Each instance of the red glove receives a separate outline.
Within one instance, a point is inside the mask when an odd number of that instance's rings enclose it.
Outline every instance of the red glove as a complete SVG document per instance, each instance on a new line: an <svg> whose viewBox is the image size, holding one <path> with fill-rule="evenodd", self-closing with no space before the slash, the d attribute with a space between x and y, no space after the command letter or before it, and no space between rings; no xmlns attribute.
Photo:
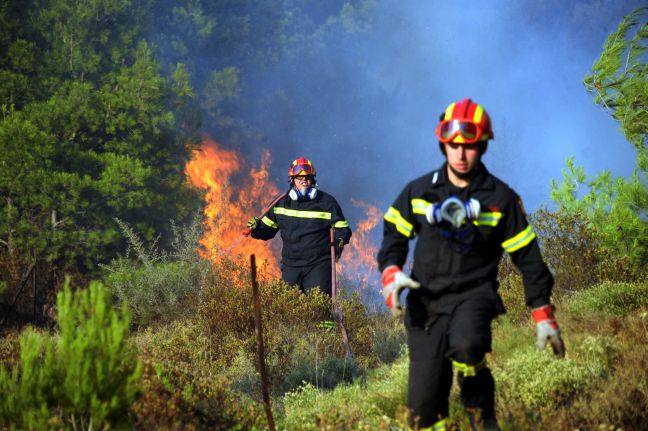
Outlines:
<svg viewBox="0 0 648 431"><path fill-rule="evenodd" d="M537 347L542 350L546 347L547 342L550 343L555 355L561 358L565 356L565 347L562 339L560 335L560 331L554 315L554 311L555 307L551 304L547 304L547 305L533 309L531 313L536 323L537 339Z"/></svg>
<svg viewBox="0 0 648 431"><path fill-rule="evenodd" d="M420 283L412 279L400 270L402 269L395 265L390 265L383 270L382 275L382 293L385 299L387 307L389 308L392 314L397 317L402 314L402 309L399 298L401 291L406 288L415 289L420 288Z"/></svg>

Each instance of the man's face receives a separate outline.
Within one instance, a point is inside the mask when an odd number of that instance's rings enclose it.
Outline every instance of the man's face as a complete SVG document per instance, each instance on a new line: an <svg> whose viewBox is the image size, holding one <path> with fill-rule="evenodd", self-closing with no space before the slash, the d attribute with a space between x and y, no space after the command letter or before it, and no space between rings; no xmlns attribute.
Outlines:
<svg viewBox="0 0 648 431"><path fill-rule="evenodd" d="M467 144L445 143L445 151L448 164L455 173L461 176L470 174L479 164L481 157L481 153L480 144Z"/></svg>
<svg viewBox="0 0 648 431"><path fill-rule="evenodd" d="M295 176L294 179L294 184L296 189L301 190L303 189L312 187L314 181L312 176L308 175L310 176Z"/></svg>

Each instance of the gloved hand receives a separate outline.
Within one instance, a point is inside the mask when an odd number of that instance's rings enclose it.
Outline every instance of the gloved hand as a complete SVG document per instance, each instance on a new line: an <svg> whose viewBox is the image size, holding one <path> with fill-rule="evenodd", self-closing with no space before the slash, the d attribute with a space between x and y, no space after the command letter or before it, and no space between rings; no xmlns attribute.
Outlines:
<svg viewBox="0 0 648 431"><path fill-rule="evenodd" d="M478 200L472 198L465 202L463 202L454 196L450 196L442 203L434 203L426 208L426 218L429 223L434 225L439 224L444 220L448 222L453 226L458 228L463 224L466 219L470 221L478 219L480 212L480 204Z"/></svg>
<svg viewBox="0 0 648 431"><path fill-rule="evenodd" d="M252 230L256 229L259 219L259 218L255 216L251 218L250 218L247 223L247 227L251 229Z"/></svg>
<svg viewBox="0 0 648 431"><path fill-rule="evenodd" d="M537 340L537 347L542 350L546 347L547 342L550 343L555 355L561 358L565 356L565 347L562 339L560 335L560 331L554 315L554 311L555 307L551 304L547 304L547 305L533 309L531 312L532 316L536 322Z"/></svg>
<svg viewBox="0 0 648 431"><path fill-rule="evenodd" d="M395 265L390 265L383 270L382 275L382 293L386 303L392 314L397 317L402 315L402 309L399 298L401 291L406 288L417 289L420 287L420 283L412 279L400 270L402 269Z"/></svg>

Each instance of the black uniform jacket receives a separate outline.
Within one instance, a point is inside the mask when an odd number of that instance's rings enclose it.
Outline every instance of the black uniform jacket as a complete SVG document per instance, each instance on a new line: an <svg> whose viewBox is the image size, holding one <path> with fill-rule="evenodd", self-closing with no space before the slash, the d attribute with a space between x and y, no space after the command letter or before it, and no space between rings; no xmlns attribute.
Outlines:
<svg viewBox="0 0 648 431"><path fill-rule="evenodd" d="M333 196L318 189L315 199L293 200L287 195L278 202L261 220L251 234L253 238L267 240L272 238L280 231L283 244L282 253L282 264L289 266L309 266L330 258L330 228L334 227L334 241L337 245L341 239L344 244L348 244L352 233L339 205Z"/></svg>
<svg viewBox="0 0 648 431"><path fill-rule="evenodd" d="M454 186L448 181L446 163L441 168L412 181L403 190L384 216L384 237L378 256L378 263L381 271L388 266L394 264L402 268L406 260L409 241L417 237L411 278L421 282L422 287L414 296L422 295L437 298L445 294L463 294L471 289L489 284L496 291L498 264L505 250L522 273L525 290L525 299L528 306L536 307L548 304L554 279L542 259L535 234L527 221L520 198L508 185L489 173L483 164L479 164L478 171L468 187L461 189ZM481 206L479 220L466 221L460 229L452 228L446 221L436 226L428 223L425 216L425 210L430 204L442 202L452 194L464 202L471 198L477 199Z"/></svg>

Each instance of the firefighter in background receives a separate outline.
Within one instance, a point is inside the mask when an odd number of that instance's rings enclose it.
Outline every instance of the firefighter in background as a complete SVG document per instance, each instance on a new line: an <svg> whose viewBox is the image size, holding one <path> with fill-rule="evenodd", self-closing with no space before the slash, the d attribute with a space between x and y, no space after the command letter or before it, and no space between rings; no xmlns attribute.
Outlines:
<svg viewBox="0 0 648 431"><path fill-rule="evenodd" d="M412 420L422 429L445 430L453 372L457 372L462 404L469 416L473 429L498 430L494 405L495 384L484 355L491 350L491 322L506 310L498 293L497 270L503 252L507 252L522 274L526 301L536 322L538 346L543 349L548 341L558 356L564 356L564 347L550 301L553 278L542 258L535 234L528 222L520 198L508 185L489 173L481 160L493 135L489 116L482 106L468 99L448 105L435 131L446 162L438 169L408 183L384 216L384 237L377 258L382 275L383 295L393 314L400 315L399 293L408 287L405 315L409 352L409 372L408 405L412 413ZM401 272L408 253L408 242L417 237L411 276Z"/></svg>
<svg viewBox="0 0 648 431"><path fill-rule="evenodd" d="M283 244L281 266L283 280L289 284L298 286L305 293L316 287L330 297L332 280L330 228L334 227L334 242L337 259L341 255L344 245L348 244L352 233L339 205L334 197L327 193L318 189L315 177L316 171L310 160L300 157L292 162L288 172L290 187L288 194L278 201L263 218L252 217L246 225L251 228L251 236L256 239L269 240L280 231Z"/></svg>

